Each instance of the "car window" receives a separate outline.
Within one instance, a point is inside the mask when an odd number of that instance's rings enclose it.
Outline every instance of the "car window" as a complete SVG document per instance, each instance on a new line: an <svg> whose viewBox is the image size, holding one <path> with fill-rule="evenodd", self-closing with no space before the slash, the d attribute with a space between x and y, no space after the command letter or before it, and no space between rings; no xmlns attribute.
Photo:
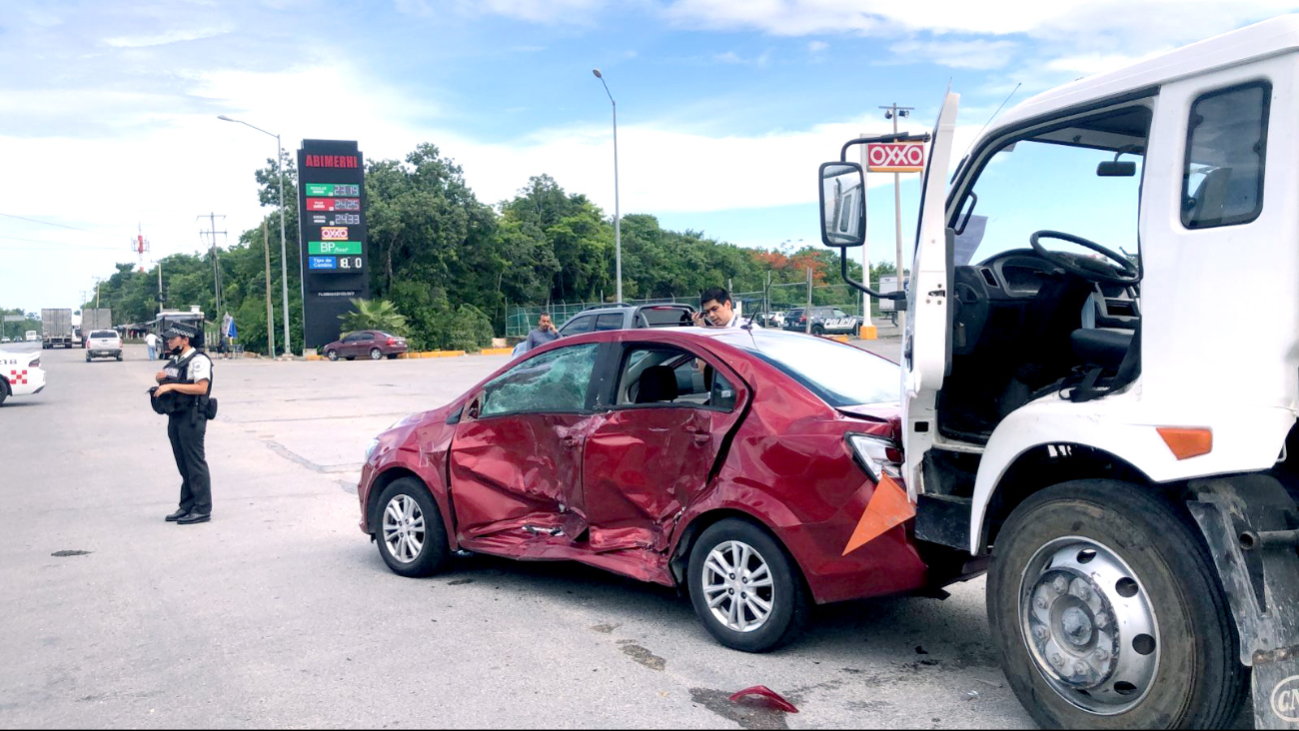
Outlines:
<svg viewBox="0 0 1299 731"><path fill-rule="evenodd" d="M587 395L599 345L593 343L560 348L522 362L491 381L484 388L479 418L515 413L578 412L586 409Z"/></svg>
<svg viewBox="0 0 1299 731"><path fill-rule="evenodd" d="M95 338L112 338L117 336L116 330L115 332L110 330L106 331L102 330L92 332L90 337Z"/></svg>
<svg viewBox="0 0 1299 731"><path fill-rule="evenodd" d="M900 399L900 371L898 365L862 350L823 339L809 338L769 337L756 330L751 344L742 347L786 374L833 407L881 403L897 403Z"/></svg>
<svg viewBox="0 0 1299 731"><path fill-rule="evenodd" d="M573 318L561 328L561 334L566 335L572 335L592 332L595 321L595 317L590 315Z"/></svg>
<svg viewBox="0 0 1299 731"><path fill-rule="evenodd" d="M832 310L832 316L835 318L846 318L847 314L843 311L838 309Z"/></svg>
<svg viewBox="0 0 1299 731"><path fill-rule="evenodd" d="M644 307L639 311L639 315L644 318L647 327L670 327L688 325L692 323L689 311L681 307L661 306L663 307Z"/></svg>
<svg viewBox="0 0 1299 731"><path fill-rule="evenodd" d="M1271 89L1267 82L1255 82L1212 92L1200 96L1191 106L1183 181L1181 221L1186 228L1204 228L1247 223L1257 218L1262 209L1264 168Z"/></svg>
<svg viewBox="0 0 1299 731"><path fill-rule="evenodd" d="M372 341L376 338L373 333L362 333L358 339L362 341Z"/></svg>
<svg viewBox="0 0 1299 731"><path fill-rule="evenodd" d="M621 329L624 317L622 313L608 313L597 316L595 323L595 330L599 331L614 330Z"/></svg>
<svg viewBox="0 0 1299 731"><path fill-rule="evenodd" d="M617 392L617 405L626 407L660 405L714 407L729 410L734 409L735 391L729 382L716 373L713 367L689 352L676 348L661 346L643 346L632 348L624 359Z"/></svg>
<svg viewBox="0 0 1299 731"><path fill-rule="evenodd" d="M356 342L360 337L356 334L349 334L343 338L341 342L348 343L352 342Z"/></svg>

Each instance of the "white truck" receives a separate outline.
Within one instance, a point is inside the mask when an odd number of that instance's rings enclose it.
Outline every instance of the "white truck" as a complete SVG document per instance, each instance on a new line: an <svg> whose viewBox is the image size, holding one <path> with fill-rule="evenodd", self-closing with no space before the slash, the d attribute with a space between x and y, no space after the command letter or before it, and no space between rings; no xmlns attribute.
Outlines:
<svg viewBox="0 0 1299 731"><path fill-rule="evenodd" d="M57 346L68 348L73 347L73 336L72 311L68 308L43 308L42 313L42 337L43 349L50 349Z"/></svg>
<svg viewBox="0 0 1299 731"><path fill-rule="evenodd" d="M901 347L903 415L900 456L916 536L932 565L961 565L953 579L987 573L987 612L1006 678L1030 714L1045 728L1211 728L1231 723L1251 692L1257 728L1299 728L1299 217L1299 71L1299 16L1284 16L1201 42L1123 69L1075 81L1022 102L980 135L950 173L959 96L947 93L930 141L908 292L887 295L909 311ZM897 138L852 139L821 171L823 242L841 249L847 279L847 248L865 240L865 217L845 221L833 191L858 189L863 171L848 157L851 146ZM955 260L955 241L977 206L986 227L968 264ZM1223 282L1233 282L1253 305L1244 311L1220 305Z"/></svg>
<svg viewBox="0 0 1299 731"><path fill-rule="evenodd" d="M113 329L111 308L86 308L82 310L80 329L83 344L88 342L91 332Z"/></svg>

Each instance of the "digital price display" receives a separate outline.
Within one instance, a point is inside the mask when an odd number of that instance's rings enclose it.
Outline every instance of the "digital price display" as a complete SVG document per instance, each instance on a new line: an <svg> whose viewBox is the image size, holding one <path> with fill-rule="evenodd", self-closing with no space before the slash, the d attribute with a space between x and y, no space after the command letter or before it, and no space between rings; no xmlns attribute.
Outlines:
<svg viewBox="0 0 1299 731"><path fill-rule="evenodd" d="M364 180L364 160L356 141L304 140L298 152L298 200L299 204L301 267L303 277L304 337L308 348L318 347L339 338L340 316L352 311L351 299L369 299L370 293L367 253L366 199Z"/></svg>

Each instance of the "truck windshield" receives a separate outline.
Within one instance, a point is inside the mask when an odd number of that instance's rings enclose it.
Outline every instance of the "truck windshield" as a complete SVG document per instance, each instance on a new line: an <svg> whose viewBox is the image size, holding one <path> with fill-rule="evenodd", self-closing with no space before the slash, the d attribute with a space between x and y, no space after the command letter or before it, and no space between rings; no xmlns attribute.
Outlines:
<svg viewBox="0 0 1299 731"><path fill-rule="evenodd" d="M742 347L797 381L831 406L837 408L867 404L897 403L900 399L900 370L897 364L857 348L817 338L768 335L755 330L752 345Z"/></svg>

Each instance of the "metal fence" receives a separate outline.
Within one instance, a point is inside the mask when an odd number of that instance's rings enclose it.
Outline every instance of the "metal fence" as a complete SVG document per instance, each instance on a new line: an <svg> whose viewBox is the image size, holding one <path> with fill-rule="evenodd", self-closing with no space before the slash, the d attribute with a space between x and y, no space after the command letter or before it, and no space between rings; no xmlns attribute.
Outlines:
<svg viewBox="0 0 1299 731"><path fill-rule="evenodd" d="M557 327L561 327L566 321L584 310L613 304L598 302L554 302L544 305L512 305L507 310L505 338L524 338L536 325L538 317L544 313L549 314ZM778 312L807 306L807 282L774 284L766 291L732 292L733 301L741 304L746 317L755 314L755 309ZM813 306L833 306L852 316L860 316L862 297L860 293L845 284L823 284L813 286L812 298ZM628 300L626 304L643 305L681 303L699 307L698 295ZM877 321L880 317L889 318L890 313L880 313L877 301L871 300L872 320ZM878 281L873 281L872 286L878 290Z"/></svg>

